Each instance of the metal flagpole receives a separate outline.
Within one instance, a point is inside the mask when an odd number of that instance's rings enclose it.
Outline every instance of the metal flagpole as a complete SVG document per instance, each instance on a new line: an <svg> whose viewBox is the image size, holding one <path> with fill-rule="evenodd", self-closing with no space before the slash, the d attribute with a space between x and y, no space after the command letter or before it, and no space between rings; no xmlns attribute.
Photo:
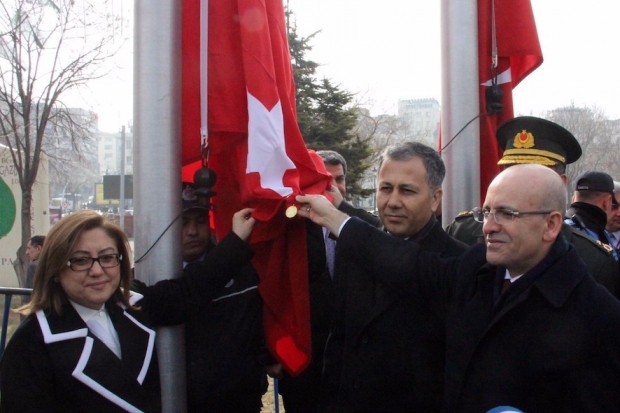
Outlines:
<svg viewBox="0 0 620 413"><path fill-rule="evenodd" d="M442 141L444 147L465 125L479 114L478 36L477 13L477 0L442 0L441 14L442 52L442 113L441 117ZM460 133L442 153L446 168L446 176L443 186L443 220L444 226L451 222L459 212L478 205L480 201L480 161L479 138L480 132L479 123L476 119Z"/></svg>
<svg viewBox="0 0 620 413"><path fill-rule="evenodd" d="M141 257L153 244L166 228L181 212L181 124L180 120L181 12L181 2L170 0L135 0L134 57L134 119L135 155L134 184L135 212L135 243L136 257ZM158 329L157 346L162 393L162 412L183 412L187 410L184 333L183 326ZM182 269L181 230L179 220L161 239L144 259L136 265L136 276L148 284L180 274Z"/></svg>

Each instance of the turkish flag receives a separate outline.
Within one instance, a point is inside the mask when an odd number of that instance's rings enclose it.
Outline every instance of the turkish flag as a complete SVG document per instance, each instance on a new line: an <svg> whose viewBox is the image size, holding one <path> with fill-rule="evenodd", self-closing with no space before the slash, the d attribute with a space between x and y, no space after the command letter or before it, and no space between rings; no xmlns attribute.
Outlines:
<svg viewBox="0 0 620 413"><path fill-rule="evenodd" d="M504 121L514 117L512 97L512 90L530 73L543 63L543 59L530 0L478 0L479 63L480 95L480 113L487 113L486 91L493 84L493 77L503 92L503 110L498 113L490 113L480 118L480 176L481 202L484 200L487 187L500 170L497 164L503 153L495 138L496 128ZM492 3L495 7L495 24L498 65L493 74L492 69Z"/></svg>
<svg viewBox="0 0 620 413"><path fill-rule="evenodd" d="M296 121L295 89L282 4L282 0L210 0L208 14L208 67L200 69L200 0L183 0L183 51L182 94L183 163L188 169L200 157L200 143L201 97L199 89L201 70L208 70L208 146L210 150L209 165L217 174L216 195L213 199L216 233L219 240L231 230L232 214L246 206L255 208L253 215L258 221L254 228L251 241L255 254L253 264L260 277L259 290L264 302L264 320L267 343L275 357L293 376L302 371L310 361L311 350L305 222L299 218L290 219L285 216L286 208L295 204L295 196L304 193L324 193L332 181L322 164L318 165L306 148Z"/></svg>

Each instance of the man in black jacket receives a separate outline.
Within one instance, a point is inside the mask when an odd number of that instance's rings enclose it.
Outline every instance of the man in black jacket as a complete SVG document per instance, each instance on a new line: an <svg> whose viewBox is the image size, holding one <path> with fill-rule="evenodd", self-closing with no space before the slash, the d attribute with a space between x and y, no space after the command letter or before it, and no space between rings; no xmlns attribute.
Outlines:
<svg viewBox="0 0 620 413"><path fill-rule="evenodd" d="M309 366L297 376L293 377L286 373L278 363L268 367L269 374L279 379L279 392L282 397L285 410L289 413L315 413L318 408L321 378L323 367L323 355L332 322L333 308L334 284L335 240L329 237L329 231L310 222L307 228L309 275L312 345L312 360ZM347 163L343 156L336 151L328 150L315 152L321 157L326 169L332 176L332 182L331 193L334 199L333 203L336 208L350 216L355 216L374 226L380 227L380 222L378 217L362 209L355 207L344 200L346 196L346 183Z"/></svg>
<svg viewBox="0 0 620 413"><path fill-rule="evenodd" d="M446 391L443 409L450 412L485 412L500 406L507 406L530 413L556 411L595 412L620 410L620 393L608 391L620 385L620 302L594 281L574 249L561 235L566 188L556 173L540 165L518 165L505 170L496 177L489 187L483 207L476 215L483 220L486 245L478 244L456 259L423 252L417 243L399 242L355 219L350 219L336 210L321 195L298 196L297 201L307 205L300 214L338 234L338 260L357 263L371 269L376 281L384 283L395 294L401 294L443 314L446 328Z"/></svg>
<svg viewBox="0 0 620 413"><path fill-rule="evenodd" d="M336 260L335 277L338 288L331 333L325 353L322 389L321 411L346 412L421 411L440 411L443 392L443 375L445 339L441 314L434 311L393 291L381 282L376 282L373 270L357 262ZM379 165L377 196L378 213L385 229L390 235L419 243L423 249L447 256L458 256L466 249L465 245L449 237L443 230L434 215L442 196L441 186L446 171L440 155L433 149L418 142L406 142L388 148L382 155Z"/></svg>
<svg viewBox="0 0 620 413"><path fill-rule="evenodd" d="M606 173L595 171L587 171L580 176L577 180L573 201L567 213L568 217L566 221L570 225L587 234L612 250L610 237L606 230L608 215L611 215L613 206L617 207L619 202L615 199L613 178Z"/></svg>
<svg viewBox="0 0 620 413"><path fill-rule="evenodd" d="M262 322L262 301L258 292L258 277L252 266L248 264L231 276L231 281L212 299L211 303L185 323L188 405L188 412L217 412L260 413L262 405L261 399L267 388L267 377L264 369L267 358ZM199 202L191 184L184 183L183 198L183 224L182 235L184 264L200 260L215 246L211 236L209 218L209 206Z"/></svg>

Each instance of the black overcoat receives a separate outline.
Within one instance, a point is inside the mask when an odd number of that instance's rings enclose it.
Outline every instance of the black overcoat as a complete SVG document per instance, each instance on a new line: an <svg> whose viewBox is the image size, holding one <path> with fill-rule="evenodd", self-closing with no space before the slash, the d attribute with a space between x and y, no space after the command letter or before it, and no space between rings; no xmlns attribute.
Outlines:
<svg viewBox="0 0 620 413"><path fill-rule="evenodd" d="M325 354L322 409L327 411L376 412L432 412L440 410L443 397L443 375L445 344L443 314L390 288L377 280L377 276L359 260L336 260L336 278L346 297L346 301L336 313L332 331ZM467 246L447 235L434 217L414 238L422 249L438 253L444 256L457 256L466 250Z"/></svg>
<svg viewBox="0 0 620 413"><path fill-rule="evenodd" d="M438 255L421 252L419 246L392 238L353 218L344 226L338 241L340 259L357 260L394 290L444 312L447 333L446 376L444 412L485 412L497 406L513 406L525 412L607 412L620 411L620 392L613 390L620 386L620 303L603 287L594 281L572 247L560 235L547 257L508 289L504 295L499 296L499 289L505 269L486 264L486 246L478 244L456 259L442 259Z"/></svg>

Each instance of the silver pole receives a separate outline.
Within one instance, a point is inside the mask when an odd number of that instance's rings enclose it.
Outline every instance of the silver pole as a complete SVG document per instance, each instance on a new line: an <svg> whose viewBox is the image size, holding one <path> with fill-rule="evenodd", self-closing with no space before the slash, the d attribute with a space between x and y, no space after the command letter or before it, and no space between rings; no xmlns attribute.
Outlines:
<svg viewBox="0 0 620 413"><path fill-rule="evenodd" d="M119 222L121 229L125 230L124 222L125 188L125 126L122 126L121 133L121 152L120 189Z"/></svg>
<svg viewBox="0 0 620 413"><path fill-rule="evenodd" d="M134 118L135 154L134 187L136 231L134 240L137 259L141 257L153 244L164 230L181 212L181 162L180 89L181 25L181 2L172 0L135 0L134 81ZM158 329L157 344L162 393L162 412L183 412L187 411L186 388L184 330L180 327ZM136 265L136 276L148 284L180 274L182 267L182 253L180 239L180 221L177 221L143 260Z"/></svg>
<svg viewBox="0 0 620 413"><path fill-rule="evenodd" d="M478 45L477 0L442 0L441 17L442 49L442 116L441 120L442 142L444 146L455 136L457 132L479 113ZM476 119L441 153L447 168L443 189L443 220L444 226L451 222L458 213L480 204L480 187L479 123Z"/></svg>

